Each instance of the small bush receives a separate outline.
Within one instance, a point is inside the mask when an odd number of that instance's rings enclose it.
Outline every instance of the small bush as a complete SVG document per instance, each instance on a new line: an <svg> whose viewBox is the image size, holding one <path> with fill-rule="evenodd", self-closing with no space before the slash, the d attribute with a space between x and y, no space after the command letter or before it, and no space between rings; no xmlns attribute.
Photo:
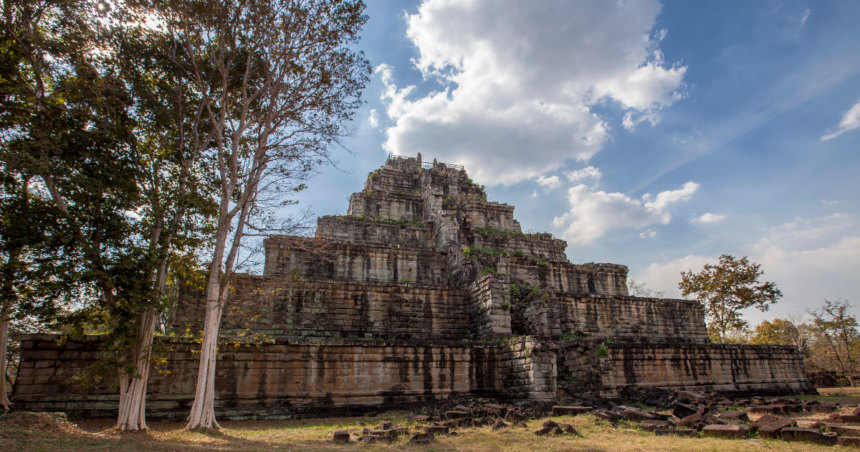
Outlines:
<svg viewBox="0 0 860 452"><path fill-rule="evenodd" d="M521 250L516 250L511 254L515 257L522 257L524 256L524 252Z"/></svg>
<svg viewBox="0 0 860 452"><path fill-rule="evenodd" d="M601 343L597 348L595 352L595 355L599 357L604 357L609 355L608 349L604 343Z"/></svg>

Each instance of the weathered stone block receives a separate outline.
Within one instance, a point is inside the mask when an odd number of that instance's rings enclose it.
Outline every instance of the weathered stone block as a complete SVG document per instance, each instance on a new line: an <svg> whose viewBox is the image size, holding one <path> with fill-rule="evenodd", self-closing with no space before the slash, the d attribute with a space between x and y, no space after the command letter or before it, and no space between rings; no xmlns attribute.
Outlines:
<svg viewBox="0 0 860 452"><path fill-rule="evenodd" d="M707 425L702 430L702 436L707 437L712 437L736 439L745 439L747 436L747 430L737 425Z"/></svg>
<svg viewBox="0 0 860 452"><path fill-rule="evenodd" d="M798 441L811 442L817 444L830 445L834 445L838 443L838 438L836 433L823 433L816 429L790 428L784 428L781 432L782 439L786 441Z"/></svg>

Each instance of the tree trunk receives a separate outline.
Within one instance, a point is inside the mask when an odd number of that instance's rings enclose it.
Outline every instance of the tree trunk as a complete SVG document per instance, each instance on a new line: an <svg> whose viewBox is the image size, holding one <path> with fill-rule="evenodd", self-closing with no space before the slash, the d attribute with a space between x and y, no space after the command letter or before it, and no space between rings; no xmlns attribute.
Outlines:
<svg viewBox="0 0 860 452"><path fill-rule="evenodd" d="M117 428L121 430L142 430L147 429L145 418L146 392L148 378L151 361L156 313L154 308L150 307L140 314L138 321L138 329L131 357L135 360L135 374L120 374L120 388L119 411Z"/></svg>
<svg viewBox="0 0 860 452"><path fill-rule="evenodd" d="M2 378L0 378L0 406L2 406L4 410L8 410L8 408L11 403L7 397L6 377L8 336L9 322L5 317L0 319L0 370L2 370Z"/></svg>
<svg viewBox="0 0 860 452"><path fill-rule="evenodd" d="M210 276L206 292L207 300L202 343L196 389L194 401L189 419L188 429L207 428L221 428L215 418L214 408L215 390L215 380L218 340L222 310L219 279L216 272L216 277Z"/></svg>

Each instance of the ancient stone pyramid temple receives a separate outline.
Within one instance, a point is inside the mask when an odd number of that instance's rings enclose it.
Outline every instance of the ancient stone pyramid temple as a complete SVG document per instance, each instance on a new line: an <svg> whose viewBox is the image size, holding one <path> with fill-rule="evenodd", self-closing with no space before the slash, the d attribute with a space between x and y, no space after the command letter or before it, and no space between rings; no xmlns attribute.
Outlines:
<svg viewBox="0 0 860 452"><path fill-rule="evenodd" d="M485 192L457 165L424 162L418 158L393 157L369 176L362 191L352 194L347 215L319 217L315 238L272 236L265 241L266 258L263 276L236 276L222 327L225 337L218 364L216 414L221 419L273 419L411 408L453 395L490 397L511 403L555 402L559 396L588 393L611 398L626 387L688 389L723 392L794 393L811 391L801 354L794 347L709 345L702 306L696 301L629 297L625 266L613 264L572 264L565 256L566 242L541 233L524 234L511 206L488 201ZM116 416L116 391L106 386L85 388L71 380L98 357L98 345L108 338L93 336L68 341L61 347L51 335L22 336L23 362L13 399L18 409L65 411L72 416ZM189 289L183 293L173 327L178 336L163 338L168 360L149 376L149 419L182 419L190 412L198 363L195 340L180 333L200 331L204 302L201 294Z"/></svg>

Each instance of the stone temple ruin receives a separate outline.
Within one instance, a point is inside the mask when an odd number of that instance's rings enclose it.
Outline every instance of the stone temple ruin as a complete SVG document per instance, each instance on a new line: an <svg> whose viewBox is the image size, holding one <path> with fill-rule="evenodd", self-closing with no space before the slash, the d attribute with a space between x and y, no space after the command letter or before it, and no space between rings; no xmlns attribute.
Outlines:
<svg viewBox="0 0 860 452"><path fill-rule="evenodd" d="M702 306L696 301L628 296L626 267L609 263L574 265L565 257L566 242L545 234L524 234L511 206L489 201L482 187L471 182L462 166L424 162L418 158L390 157L384 166L370 174L362 191L352 194L347 215L320 217L315 238L274 236L265 241L266 258L264 276L236 276L221 331L233 338L244 334L246 345L230 340L219 348L216 412L219 419L278 419L412 408L451 396L487 397L518 404L553 403L561 396L588 393L612 398L628 387L678 389L733 393L786 394L814 391L805 373L803 355L792 346L709 345ZM72 379L99 358L104 336L77 338L58 345L56 335L21 335L23 360L13 395L16 410L65 411L71 416L116 416L118 394L107 385L85 388ZM168 359L149 375L148 419L183 419L191 408L198 364L195 339L182 336L160 338ZM205 301L199 291L184 290L174 324L175 332L200 331Z"/></svg>

